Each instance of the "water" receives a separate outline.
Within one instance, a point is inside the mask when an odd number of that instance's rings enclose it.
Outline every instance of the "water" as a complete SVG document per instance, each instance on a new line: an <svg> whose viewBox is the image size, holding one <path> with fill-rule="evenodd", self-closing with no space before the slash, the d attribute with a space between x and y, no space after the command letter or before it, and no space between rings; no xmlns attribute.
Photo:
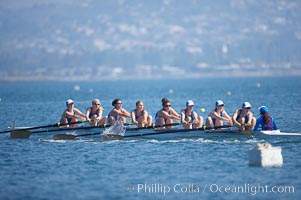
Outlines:
<svg viewBox="0 0 301 200"><path fill-rule="evenodd" d="M250 199L257 199L261 198L270 199L300 199L301 195L300 189L301 185L300 174L301 161L300 146L301 138L276 138L267 140L247 138L191 138L170 140L158 139L141 139L137 138L119 141L102 141L96 138L80 138L82 140L57 142L51 141L51 135L34 135L26 140L9 140L8 134L1 134L0 159L0 199ZM75 100L75 106L83 111L91 104L91 100L96 97L100 99L106 114L112 108L111 101L115 98L122 98L124 108L131 111L135 106L135 102L139 99L143 100L148 111L153 115L161 108L161 97L168 97L176 110L184 109L186 100L191 99L196 103L195 110L204 118L214 106L216 99L223 99L226 111L230 114L245 101L250 101L252 105L252 111L258 116L257 106L267 105L278 123L279 128L286 132L300 132L301 127L299 118L300 114L299 103L301 99L300 90L301 80L298 76L287 78L255 78L219 79L152 81L77 82L9 83L0 83L0 130L6 129L14 124L18 126L38 126L56 123L65 107L65 100L71 98ZM281 146L284 162L283 167L269 168L249 167L248 162L248 150L258 143L267 141L276 146ZM261 190L265 187L270 191L274 185L278 192L266 192ZM284 191L285 186L294 186L294 192ZM200 113L199 108L205 108L207 113ZM239 187L247 189L243 191L233 191ZM73 90L76 85L81 86L79 91ZM255 190L257 186L261 191Z"/></svg>

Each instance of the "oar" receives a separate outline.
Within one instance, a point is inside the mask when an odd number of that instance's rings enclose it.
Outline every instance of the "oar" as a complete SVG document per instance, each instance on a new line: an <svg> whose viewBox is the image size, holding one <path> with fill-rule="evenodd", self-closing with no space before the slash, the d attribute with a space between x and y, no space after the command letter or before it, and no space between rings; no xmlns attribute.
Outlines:
<svg viewBox="0 0 301 200"><path fill-rule="evenodd" d="M225 125L221 126L209 127L203 126L199 128L187 129L168 129L158 130L158 132L147 133L143 133L128 135L122 136L124 135L116 135L112 134L102 135L102 139L106 140L111 139L121 139L131 137L137 137L154 135L169 134L177 133L182 132L189 132L194 131L201 130L205 132L208 130L212 130L216 129L218 130L224 128L229 128L234 126L232 125ZM128 131L132 130L134 129L125 129ZM245 134L249 135L246 131ZM206 133L210 134L210 132L208 132ZM171 125L167 125L165 126L169 126ZM221 131L223 131L222 129Z"/></svg>
<svg viewBox="0 0 301 200"><path fill-rule="evenodd" d="M102 139L106 140L109 139L121 139L131 137L137 137L146 136L155 135L168 134L172 134L182 132L189 132L198 130L202 130L204 131L213 129L228 128L233 126L231 125L223 125L225 126L208 127L204 126L199 128L187 129L170 129L158 130L158 132L147 133L143 133L130 135L124 135L126 136L118 135L102 135ZM129 130L133 130L131 129L126 129Z"/></svg>
<svg viewBox="0 0 301 200"><path fill-rule="evenodd" d="M85 136L89 136L101 134L100 130L99 132L93 133L89 133L77 135L65 134L58 134L53 136L53 139L56 140L72 140L77 138L78 137ZM151 129L163 127L168 126L173 126L180 125L183 123L170 123L172 124L156 125L144 127L134 128L128 128L125 130L135 131L143 129ZM102 127L105 128L106 128L110 126L110 125L105 126L107 127ZM113 136L119 137L119 135L115 135Z"/></svg>
<svg viewBox="0 0 301 200"><path fill-rule="evenodd" d="M83 126L75 127L63 128L44 130L30 132L33 133L42 133L57 132L69 131L84 130L95 129L99 128L103 128L110 127L110 125L107 125L103 126Z"/></svg>
<svg viewBox="0 0 301 200"><path fill-rule="evenodd" d="M63 123L57 122L59 123L51 124L47 125L39 126L24 128L17 129L13 129L2 131L0 131L0 135L2 133L7 133L12 131L21 130L30 130L42 128L57 127L68 125L83 123L87 122L84 120L82 121L73 122L67 123Z"/></svg>
<svg viewBox="0 0 301 200"><path fill-rule="evenodd" d="M156 125L154 124L150 126L142 127L133 128L129 128L126 130L137 131L135 130L149 129L160 128L168 126L176 126L184 124L182 123L169 123L171 124Z"/></svg>
<svg viewBox="0 0 301 200"><path fill-rule="evenodd" d="M53 136L53 139L56 140L73 140L77 138L78 137L85 136L89 136L98 135L102 133L99 131L100 132L90 133L78 135L66 134L57 134Z"/></svg>
<svg viewBox="0 0 301 200"><path fill-rule="evenodd" d="M85 130L93 129L98 128L107 128L111 126L112 125L105 125L107 124L100 126L85 126L73 127L63 128L53 129L47 130L49 129L37 131L31 132L32 133L36 133L53 132L68 131ZM135 123L124 123L125 126L133 125Z"/></svg>
<svg viewBox="0 0 301 200"><path fill-rule="evenodd" d="M77 122L72 122L64 124L59 123L59 122L55 124L48 125L42 126L32 127L21 129L14 129L10 131L10 139L25 139L29 138L29 136L33 133L44 132L42 131L30 132L29 130L37 129L41 128L54 127L59 127L61 126L75 124L83 123L86 121L79 121Z"/></svg>
<svg viewBox="0 0 301 200"><path fill-rule="evenodd" d="M12 130L10 135L10 139L25 139L29 138L29 137L31 133L30 131L26 130Z"/></svg>

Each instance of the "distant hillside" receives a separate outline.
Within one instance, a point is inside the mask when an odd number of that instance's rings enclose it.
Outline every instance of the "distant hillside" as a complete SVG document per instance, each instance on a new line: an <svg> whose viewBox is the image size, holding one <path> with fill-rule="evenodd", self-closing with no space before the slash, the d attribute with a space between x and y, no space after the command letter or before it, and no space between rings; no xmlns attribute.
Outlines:
<svg viewBox="0 0 301 200"><path fill-rule="evenodd" d="M99 0L28 0L24 1L12 0L1 0L0 5L0 80L90 80L148 78L167 78L215 76L261 76L301 74L301 2L297 0L277 0L273 1L259 0L228 0L222 1L200 0Z"/></svg>

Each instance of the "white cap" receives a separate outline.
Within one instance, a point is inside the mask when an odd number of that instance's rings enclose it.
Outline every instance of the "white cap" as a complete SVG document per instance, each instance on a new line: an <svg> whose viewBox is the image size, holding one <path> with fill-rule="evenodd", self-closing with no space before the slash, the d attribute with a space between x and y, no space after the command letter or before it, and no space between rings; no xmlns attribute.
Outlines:
<svg viewBox="0 0 301 200"><path fill-rule="evenodd" d="M186 103L186 106L194 106L194 102L192 100L188 100Z"/></svg>
<svg viewBox="0 0 301 200"><path fill-rule="evenodd" d="M74 103L74 102L72 99L68 99L66 102L66 104L67 106L72 103Z"/></svg>
<svg viewBox="0 0 301 200"><path fill-rule="evenodd" d="M243 108L251 108L251 104L248 102L244 102L242 105Z"/></svg>
<svg viewBox="0 0 301 200"><path fill-rule="evenodd" d="M224 104L222 100L217 100L216 102L216 106L223 106Z"/></svg>

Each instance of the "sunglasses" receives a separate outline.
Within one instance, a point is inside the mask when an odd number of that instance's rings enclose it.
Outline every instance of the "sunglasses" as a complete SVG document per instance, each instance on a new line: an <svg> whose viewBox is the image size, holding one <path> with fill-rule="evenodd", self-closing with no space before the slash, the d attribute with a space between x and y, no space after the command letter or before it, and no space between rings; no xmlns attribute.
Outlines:
<svg viewBox="0 0 301 200"><path fill-rule="evenodd" d="M164 105L164 107L171 107L171 105Z"/></svg>
<svg viewBox="0 0 301 200"><path fill-rule="evenodd" d="M94 105L101 105L96 103L95 103Z"/></svg>

